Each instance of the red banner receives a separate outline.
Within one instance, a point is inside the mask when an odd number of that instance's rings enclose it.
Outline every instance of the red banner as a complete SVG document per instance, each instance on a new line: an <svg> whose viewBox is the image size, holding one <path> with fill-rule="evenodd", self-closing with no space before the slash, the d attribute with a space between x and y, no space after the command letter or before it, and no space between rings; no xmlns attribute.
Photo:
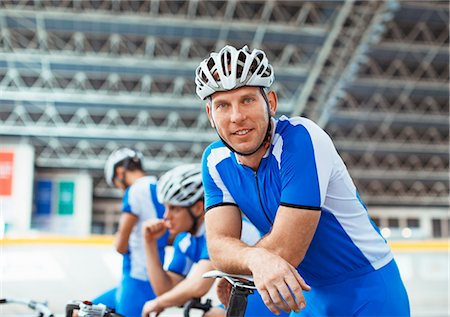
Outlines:
<svg viewBox="0 0 450 317"><path fill-rule="evenodd" d="M12 188L13 170L14 152L0 152L0 196L12 196Z"/></svg>

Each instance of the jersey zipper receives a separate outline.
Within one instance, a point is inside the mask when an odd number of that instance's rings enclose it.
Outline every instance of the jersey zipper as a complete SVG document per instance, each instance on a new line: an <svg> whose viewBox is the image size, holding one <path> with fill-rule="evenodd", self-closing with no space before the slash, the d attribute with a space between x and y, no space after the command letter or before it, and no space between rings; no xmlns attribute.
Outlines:
<svg viewBox="0 0 450 317"><path fill-rule="evenodd" d="M258 179L257 171L253 171L255 179L258 195L258 196L260 203L261 207L266 218L270 225L273 226L273 224L268 215L265 209L264 208L260 192L259 184Z"/></svg>

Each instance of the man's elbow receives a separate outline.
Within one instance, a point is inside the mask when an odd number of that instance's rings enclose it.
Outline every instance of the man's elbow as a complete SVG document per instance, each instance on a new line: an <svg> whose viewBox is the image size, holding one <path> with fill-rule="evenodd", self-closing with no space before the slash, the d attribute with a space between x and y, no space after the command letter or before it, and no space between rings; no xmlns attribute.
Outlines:
<svg viewBox="0 0 450 317"><path fill-rule="evenodd" d="M211 263L215 269L222 271L226 271L226 267L224 262L222 261L221 260L219 255L210 248L209 250L209 254Z"/></svg>
<svg viewBox="0 0 450 317"><path fill-rule="evenodd" d="M128 245L126 244L122 244L117 242L113 244L115 245L114 246L117 252L121 254L124 254L128 252Z"/></svg>
<svg viewBox="0 0 450 317"><path fill-rule="evenodd" d="M154 292L156 296L160 296L166 292L168 291L162 288L155 287L154 283L152 286Z"/></svg>
<svg viewBox="0 0 450 317"><path fill-rule="evenodd" d="M211 262L214 268L214 269L224 272L232 273L230 271L229 264L226 262L222 261L219 259L215 259L211 258Z"/></svg>
<svg viewBox="0 0 450 317"><path fill-rule="evenodd" d="M128 248L116 248L116 251L121 254L126 254L128 252Z"/></svg>

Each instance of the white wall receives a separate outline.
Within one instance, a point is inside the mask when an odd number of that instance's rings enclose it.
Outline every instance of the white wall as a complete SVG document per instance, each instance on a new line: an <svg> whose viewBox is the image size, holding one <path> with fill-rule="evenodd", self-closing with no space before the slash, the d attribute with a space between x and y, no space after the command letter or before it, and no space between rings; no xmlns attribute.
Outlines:
<svg viewBox="0 0 450 317"><path fill-rule="evenodd" d="M399 224L399 228L390 228L390 235L384 237L391 239L425 239L440 238L433 234L433 219L442 219L441 229L442 237L446 238L450 237L450 229L448 225L448 219L450 219L450 210L446 207L437 207L420 206L416 207L369 207L369 215L373 218L378 218L380 223L379 227L383 232L383 228L389 228L388 219L397 219ZM407 219L411 219L413 218L419 220L419 227L415 228L409 228L411 230L410 234L407 238L403 236L402 231L404 228L408 228L407 221Z"/></svg>
<svg viewBox="0 0 450 317"><path fill-rule="evenodd" d="M30 226L32 207L33 187L34 165L34 149L31 145L25 144L6 145L2 144L0 147L0 152L13 152L12 181L12 192L10 196L0 196L0 216L7 227L7 233L21 233L28 230Z"/></svg>
<svg viewBox="0 0 450 317"><path fill-rule="evenodd" d="M91 233L92 213L93 182L92 177L86 172L80 172L75 179L76 188L75 186L75 207L74 222L77 228L78 229L74 232L79 235L88 235Z"/></svg>
<svg viewBox="0 0 450 317"><path fill-rule="evenodd" d="M37 180L42 179L51 180L54 184L53 189L52 210L51 214L39 215L33 215L33 229L38 231L62 234L83 236L91 234L92 207L93 187L92 177L88 173L83 171L79 172L60 172L56 171L51 173L40 173L35 176ZM73 214L67 215L62 215L57 213L57 206L58 198L57 183L63 181L74 182Z"/></svg>

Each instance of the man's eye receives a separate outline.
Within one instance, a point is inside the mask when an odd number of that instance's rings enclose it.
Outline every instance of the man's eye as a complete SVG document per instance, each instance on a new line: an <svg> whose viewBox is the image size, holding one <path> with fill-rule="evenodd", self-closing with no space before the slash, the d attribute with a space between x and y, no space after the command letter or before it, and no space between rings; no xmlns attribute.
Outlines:
<svg viewBox="0 0 450 317"><path fill-rule="evenodd" d="M244 103L248 104L253 102L254 100L255 99L249 97L244 99Z"/></svg>
<svg viewBox="0 0 450 317"><path fill-rule="evenodd" d="M226 104L222 103L221 104L217 104L216 107L218 109L222 109L226 107Z"/></svg>

